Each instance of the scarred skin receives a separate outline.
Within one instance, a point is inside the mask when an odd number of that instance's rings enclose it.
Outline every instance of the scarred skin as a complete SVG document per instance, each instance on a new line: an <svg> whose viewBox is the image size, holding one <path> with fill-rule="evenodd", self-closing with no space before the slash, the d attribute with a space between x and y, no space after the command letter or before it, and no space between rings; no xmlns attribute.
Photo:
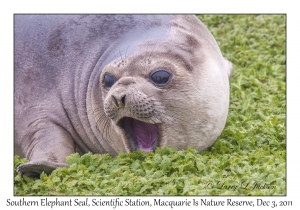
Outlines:
<svg viewBox="0 0 300 210"><path fill-rule="evenodd" d="M153 151L155 147L172 146L179 150L193 147L200 152L213 144L224 128L228 111L229 99L229 78L232 71L231 63L223 57L215 40L208 30L195 16L174 15L45 15L15 15L14 87L15 117L14 121L15 143L15 155L28 158L29 162L19 166L18 171L26 175L35 176L44 171L48 173L58 167L67 167L66 156L76 152L83 154L90 151L94 153L108 153L114 156L121 152L130 152L136 149ZM170 75L168 83L160 87L154 84L150 75L161 68ZM142 139L147 135L138 131L147 128L156 134L151 137L156 143L149 143L144 140L132 140L134 134ZM104 82L106 73L117 79L108 91L105 87ZM139 126L126 129L122 127L125 123ZM151 146L140 146L147 143Z"/></svg>

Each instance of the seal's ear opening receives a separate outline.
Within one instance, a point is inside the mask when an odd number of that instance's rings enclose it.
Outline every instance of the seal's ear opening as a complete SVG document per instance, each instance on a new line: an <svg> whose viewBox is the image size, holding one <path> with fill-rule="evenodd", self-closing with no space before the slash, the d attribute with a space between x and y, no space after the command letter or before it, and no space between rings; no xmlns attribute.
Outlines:
<svg viewBox="0 0 300 210"><path fill-rule="evenodd" d="M227 72L228 76L229 79L230 77L233 73L233 65L232 64L228 59L224 58Z"/></svg>

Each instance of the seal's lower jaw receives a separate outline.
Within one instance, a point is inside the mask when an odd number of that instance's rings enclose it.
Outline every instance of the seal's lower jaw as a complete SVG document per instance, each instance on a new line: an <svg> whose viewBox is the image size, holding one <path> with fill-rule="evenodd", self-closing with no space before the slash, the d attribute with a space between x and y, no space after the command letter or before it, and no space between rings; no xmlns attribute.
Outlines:
<svg viewBox="0 0 300 210"><path fill-rule="evenodd" d="M157 144L158 139L159 127L157 124L152 124L137 120L133 118L125 117L119 121L118 125L124 130L126 138L130 146L132 151L139 149L144 151L147 152L152 152L154 151Z"/></svg>

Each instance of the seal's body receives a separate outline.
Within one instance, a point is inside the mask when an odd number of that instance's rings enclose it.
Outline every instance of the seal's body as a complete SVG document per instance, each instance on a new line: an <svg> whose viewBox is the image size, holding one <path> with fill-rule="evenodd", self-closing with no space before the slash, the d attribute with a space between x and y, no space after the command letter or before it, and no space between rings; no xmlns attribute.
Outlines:
<svg viewBox="0 0 300 210"><path fill-rule="evenodd" d="M136 150L153 151L158 147L169 145L179 149L185 149L191 146L200 151L211 146L224 128L228 111L229 99L229 77L231 73L231 64L223 57L215 40L208 30L195 16L151 15L15 15L15 22L15 129L15 155L28 158L29 162L20 166L18 170L24 174L32 175L44 172L49 173L58 166L67 167L65 157L76 152L82 154L87 152L116 154Z"/></svg>

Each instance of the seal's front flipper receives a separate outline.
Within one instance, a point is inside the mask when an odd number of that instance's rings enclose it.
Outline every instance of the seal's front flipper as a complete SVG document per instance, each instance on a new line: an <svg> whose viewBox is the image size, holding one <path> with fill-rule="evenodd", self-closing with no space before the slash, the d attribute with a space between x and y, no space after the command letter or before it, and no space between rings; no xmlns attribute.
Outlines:
<svg viewBox="0 0 300 210"><path fill-rule="evenodd" d="M16 170L23 175L34 177L38 177L43 172L49 174L58 167L69 167L66 163L66 157L76 152L74 142L71 135L63 127L49 121L43 122L39 120L39 124L31 123L31 127L29 127L28 132L23 139L26 139L22 142L23 146L23 152L29 161L30 162L20 165Z"/></svg>
<svg viewBox="0 0 300 210"><path fill-rule="evenodd" d="M23 175L27 176L40 178L39 177L42 172L44 172L47 174L49 174L58 167L63 167L67 168L68 166L67 164L63 163L55 163L47 161L33 161L26 163L22 164L17 168L17 172L20 172L23 177Z"/></svg>

